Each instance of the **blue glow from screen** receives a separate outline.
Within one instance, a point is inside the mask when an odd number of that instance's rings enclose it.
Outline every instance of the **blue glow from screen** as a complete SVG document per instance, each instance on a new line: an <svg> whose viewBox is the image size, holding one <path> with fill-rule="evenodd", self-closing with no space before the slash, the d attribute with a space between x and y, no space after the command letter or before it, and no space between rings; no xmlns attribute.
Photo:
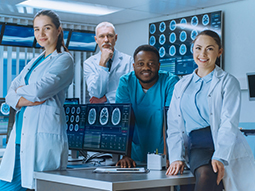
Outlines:
<svg viewBox="0 0 255 191"><path fill-rule="evenodd" d="M33 46L34 38L34 31L32 27L15 26L11 25L6 25L4 31L1 45L9 45L20 46L31 47Z"/></svg>
<svg viewBox="0 0 255 191"><path fill-rule="evenodd" d="M96 43L94 38L95 34L93 33L76 32L72 32L70 40L68 47L69 50L89 51L90 51L94 52L96 48Z"/></svg>

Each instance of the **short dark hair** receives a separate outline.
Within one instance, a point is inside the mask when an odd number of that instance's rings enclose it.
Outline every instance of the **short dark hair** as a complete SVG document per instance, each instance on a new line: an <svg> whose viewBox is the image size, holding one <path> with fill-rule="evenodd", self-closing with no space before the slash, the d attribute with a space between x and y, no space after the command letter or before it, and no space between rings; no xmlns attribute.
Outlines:
<svg viewBox="0 0 255 191"><path fill-rule="evenodd" d="M158 63L159 62L159 58L160 58L158 50L154 47L150 45L144 44L146 45L141 45L138 47L136 49L133 55L133 59L135 60L136 55L141 51L145 51L154 52L156 55L158 59Z"/></svg>
<svg viewBox="0 0 255 191"><path fill-rule="evenodd" d="M59 28L61 23L58 14L51 10L42 10L38 12L37 12L35 16L34 17L33 21L36 19L34 18L41 16L39 15L48 16L51 20L53 24L54 24L57 29ZM63 37L64 35L63 36L63 31L61 28L61 31L58 37L56 48L58 53L62 52L61 51L61 46L63 47L65 51L69 51L68 50L65 45Z"/></svg>

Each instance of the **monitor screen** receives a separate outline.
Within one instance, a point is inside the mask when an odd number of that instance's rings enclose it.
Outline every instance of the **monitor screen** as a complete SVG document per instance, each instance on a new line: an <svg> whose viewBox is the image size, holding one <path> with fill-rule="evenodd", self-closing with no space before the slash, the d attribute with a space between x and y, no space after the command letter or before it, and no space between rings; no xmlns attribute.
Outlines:
<svg viewBox="0 0 255 191"><path fill-rule="evenodd" d="M66 98L65 102L63 103L66 104L79 104L79 98Z"/></svg>
<svg viewBox="0 0 255 191"><path fill-rule="evenodd" d="M79 149L88 151L92 151L124 155L130 155L131 146L134 124L134 117L132 109L131 104L84 104L76 105L65 105L66 118L67 124L67 130L69 145L70 149Z"/></svg>
<svg viewBox="0 0 255 191"><path fill-rule="evenodd" d="M64 30L63 29L64 43L66 45L68 37L70 31ZM37 41L35 47L37 48L41 48L41 47Z"/></svg>
<svg viewBox="0 0 255 191"><path fill-rule="evenodd" d="M70 39L68 43L68 49L70 50L85 51L94 52L96 49L97 44L96 43L94 38L95 34L96 33L88 32L84 32L72 31Z"/></svg>
<svg viewBox="0 0 255 191"><path fill-rule="evenodd" d="M253 73L247 73L248 88L249 94L249 100L254 101L255 99L255 72Z"/></svg>
<svg viewBox="0 0 255 191"><path fill-rule="evenodd" d="M31 27L27 26L12 25L6 24L4 29L3 36L1 44L3 45L18 46L29 47L33 47L34 39L34 31L32 25Z"/></svg>
<svg viewBox="0 0 255 191"><path fill-rule="evenodd" d="M0 98L0 134L7 134L8 126L9 117L10 111L10 106L5 103L5 99L4 98Z"/></svg>
<svg viewBox="0 0 255 191"><path fill-rule="evenodd" d="M179 18L152 23L149 24L149 44L157 48L159 52L161 65L160 68L162 70L168 71L174 74L179 75L184 75L192 73L197 66L193 59L193 45L192 43L195 38L197 34L206 29L212 30L216 32L221 36L222 32L222 15L220 10L216 12L208 13Z"/></svg>

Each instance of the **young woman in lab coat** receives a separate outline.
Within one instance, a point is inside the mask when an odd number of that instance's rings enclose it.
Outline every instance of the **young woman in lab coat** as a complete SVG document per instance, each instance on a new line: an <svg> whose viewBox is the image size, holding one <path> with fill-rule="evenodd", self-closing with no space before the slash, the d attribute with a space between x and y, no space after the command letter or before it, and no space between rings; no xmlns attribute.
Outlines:
<svg viewBox="0 0 255 191"><path fill-rule="evenodd" d="M187 162L196 179L195 187L195 191L222 191L224 185L225 191L252 191L255 187L255 164L252 152L246 140L238 128L240 109L240 87L236 78L224 71L215 64L222 53L221 41L216 32L206 30L197 35L194 41L193 52L193 57L198 67L193 73L182 78L176 85L168 113L168 122L167 139L169 152L170 166L165 174L170 175L175 175L183 172L185 162Z"/></svg>
<svg viewBox="0 0 255 191"><path fill-rule="evenodd" d="M52 11L48 10L43 10L36 14L33 21L34 29L34 34L37 42L45 49L40 55L29 62L11 84L6 97L6 102L17 111L16 116L16 121L13 127L7 147L0 166L0 191L14 190L16 191L34 188L33 172L60 169L66 169L68 153L68 148L67 137L65 127L65 116L63 108L63 104L65 100L65 93L72 80L74 71L73 64L73 60L67 49L64 45L63 37L63 33L58 15Z"/></svg>

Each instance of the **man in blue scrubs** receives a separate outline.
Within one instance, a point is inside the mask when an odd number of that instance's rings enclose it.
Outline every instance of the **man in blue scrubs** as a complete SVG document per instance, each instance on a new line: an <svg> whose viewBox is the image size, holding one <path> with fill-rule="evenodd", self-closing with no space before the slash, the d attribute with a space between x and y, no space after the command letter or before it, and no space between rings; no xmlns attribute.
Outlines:
<svg viewBox="0 0 255 191"><path fill-rule="evenodd" d="M157 150L160 154L164 152L163 125L164 106L169 106L173 92L174 86L180 78L166 71L160 71L159 54L155 47L148 45L142 45L137 48L134 53L134 64L133 62L134 71L122 76L120 79L119 85L116 94L116 103L132 103L132 107L135 115L135 125L132 143L131 158L129 156L125 156L115 165L123 167L129 167L136 166L135 161L143 163L146 162L148 152L152 153Z"/></svg>

